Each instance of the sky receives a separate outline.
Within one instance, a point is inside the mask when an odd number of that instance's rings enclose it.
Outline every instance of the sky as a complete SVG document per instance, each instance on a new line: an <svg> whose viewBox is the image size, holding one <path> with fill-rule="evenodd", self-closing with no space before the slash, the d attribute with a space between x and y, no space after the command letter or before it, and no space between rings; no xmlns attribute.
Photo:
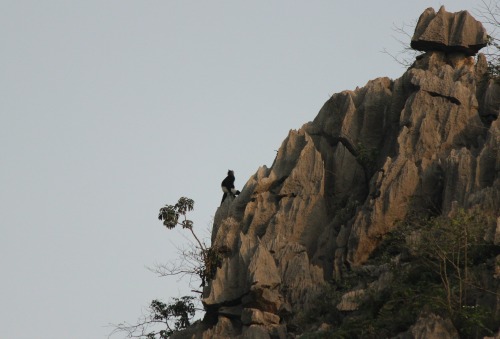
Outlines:
<svg viewBox="0 0 500 339"><path fill-rule="evenodd" d="M108 324L135 321L154 298L164 300L188 294L191 289L186 281L156 276L146 268L176 259L178 247L190 243L189 233L165 229L157 218L159 208L184 196L195 200L195 209L190 215L197 233L206 237L222 195L220 184L229 168L234 170L238 189L263 165L271 166L277 150L290 129L297 129L314 118L325 101L334 93L363 86L368 80L384 76L396 79L405 69L381 50L397 53L401 48L392 27L415 23L425 8L445 6L448 11L479 9L482 0L295 1L89 0L0 0L0 338L79 339L107 338L113 328Z"/></svg>

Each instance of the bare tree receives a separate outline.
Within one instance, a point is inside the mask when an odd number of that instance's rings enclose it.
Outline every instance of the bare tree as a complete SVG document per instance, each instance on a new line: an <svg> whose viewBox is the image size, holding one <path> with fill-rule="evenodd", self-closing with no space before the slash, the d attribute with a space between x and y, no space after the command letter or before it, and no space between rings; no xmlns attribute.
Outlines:
<svg viewBox="0 0 500 339"><path fill-rule="evenodd" d="M498 36L498 30L500 26L500 0L488 0L490 1L481 0L482 5L475 11L475 15L479 18L486 27L489 35L488 34L489 42L485 52L482 53L487 57L488 63L488 72L492 77L497 78L500 76L500 40Z"/></svg>
<svg viewBox="0 0 500 339"><path fill-rule="evenodd" d="M393 23L392 29L395 34L391 36L398 44L401 48L396 52L390 51L385 48L382 51L383 53L388 55L394 60L398 63L405 68L410 67L414 62L417 56L423 53L410 47L410 43L412 36L411 32L413 31L416 25L416 20L410 24L404 23L397 25Z"/></svg>

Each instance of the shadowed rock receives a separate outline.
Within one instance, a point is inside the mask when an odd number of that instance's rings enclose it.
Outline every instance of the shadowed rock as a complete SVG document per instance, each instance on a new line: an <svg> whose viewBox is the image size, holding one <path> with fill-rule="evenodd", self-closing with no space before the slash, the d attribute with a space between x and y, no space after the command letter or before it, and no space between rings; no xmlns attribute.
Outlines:
<svg viewBox="0 0 500 339"><path fill-rule="evenodd" d="M426 9L419 19L413 36L411 42L411 47L417 50L424 51L432 51L457 52L464 53L468 56L475 55L479 50L487 45L488 37L485 29L481 23L473 18L467 11L462 11L454 13L448 13L442 5L437 13L431 8Z"/></svg>

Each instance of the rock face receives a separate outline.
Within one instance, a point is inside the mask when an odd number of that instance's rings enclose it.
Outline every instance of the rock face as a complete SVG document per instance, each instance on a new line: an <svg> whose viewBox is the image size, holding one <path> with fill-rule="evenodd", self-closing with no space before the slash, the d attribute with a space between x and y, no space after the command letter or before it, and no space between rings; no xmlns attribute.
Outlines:
<svg viewBox="0 0 500 339"><path fill-rule="evenodd" d="M363 296L364 291L380 291L390 277L386 270L364 266L369 256L397 223L414 211L435 209L445 216L458 208L477 208L494 215L493 237L498 243L500 228L496 222L500 212L500 123L498 116L499 87L485 81L485 58L480 56L477 61L466 55L475 53L485 42L485 31L467 12L447 13L442 9L436 14L430 8L421 17L414 36L417 46L430 51L419 57L400 79L379 78L368 82L365 87L334 94L324 105L315 119L296 130L292 130L283 142L271 167L261 167L248 181L238 197L224 202L215 215L211 245L225 249L227 254L216 274L204 291L203 299L207 312L205 320L209 328L192 336L199 338L284 338L293 328L290 324L303 311L313 307L328 281L340 280L347 269L362 269L378 278L368 286L360 286L344 296L338 310L353 311L357 308L356 296ZM432 324L421 319L412 329L413 333L440 333L442 327L453 334L446 321L432 317ZM448 54L449 50L464 53Z"/></svg>
<svg viewBox="0 0 500 339"><path fill-rule="evenodd" d="M411 42L411 47L421 51L432 51L436 50L448 52L457 52L464 53L469 56L475 55L481 48L485 47L488 41L487 33L482 24L473 18L467 11L463 11L455 13L447 13L443 5L437 13L431 8L426 9L419 19L413 36Z"/></svg>
<svg viewBox="0 0 500 339"><path fill-rule="evenodd" d="M434 314L430 314L425 316L421 316L414 325L410 328L408 332L398 335L395 339L444 339L442 338L451 339L458 339L460 338L456 330L453 325L449 319L444 319Z"/></svg>

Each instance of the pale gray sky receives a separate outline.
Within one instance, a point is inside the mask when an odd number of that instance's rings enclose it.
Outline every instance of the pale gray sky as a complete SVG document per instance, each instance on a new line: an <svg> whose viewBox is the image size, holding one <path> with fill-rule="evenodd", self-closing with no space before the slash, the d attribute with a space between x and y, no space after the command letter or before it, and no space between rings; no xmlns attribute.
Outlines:
<svg viewBox="0 0 500 339"><path fill-rule="evenodd" d="M0 0L0 338L79 339L106 338L111 330L106 324L135 320L153 298L168 299L186 294L189 288L173 279L159 278L144 268L175 258L175 244L186 243L181 231L167 231L156 218L158 210L164 203L174 204L181 195L195 199L194 228L205 231L223 195L219 186L228 169L234 169L238 189L262 165L270 165L289 129L296 129L313 118L332 93L365 85L368 80L383 76L398 78L405 70L380 50L399 51L391 25L414 22L426 7L439 8L443 1L418 0L340 1L290 1L90 0L80 1ZM480 0L451 0L444 4L449 11L478 8Z"/></svg>

